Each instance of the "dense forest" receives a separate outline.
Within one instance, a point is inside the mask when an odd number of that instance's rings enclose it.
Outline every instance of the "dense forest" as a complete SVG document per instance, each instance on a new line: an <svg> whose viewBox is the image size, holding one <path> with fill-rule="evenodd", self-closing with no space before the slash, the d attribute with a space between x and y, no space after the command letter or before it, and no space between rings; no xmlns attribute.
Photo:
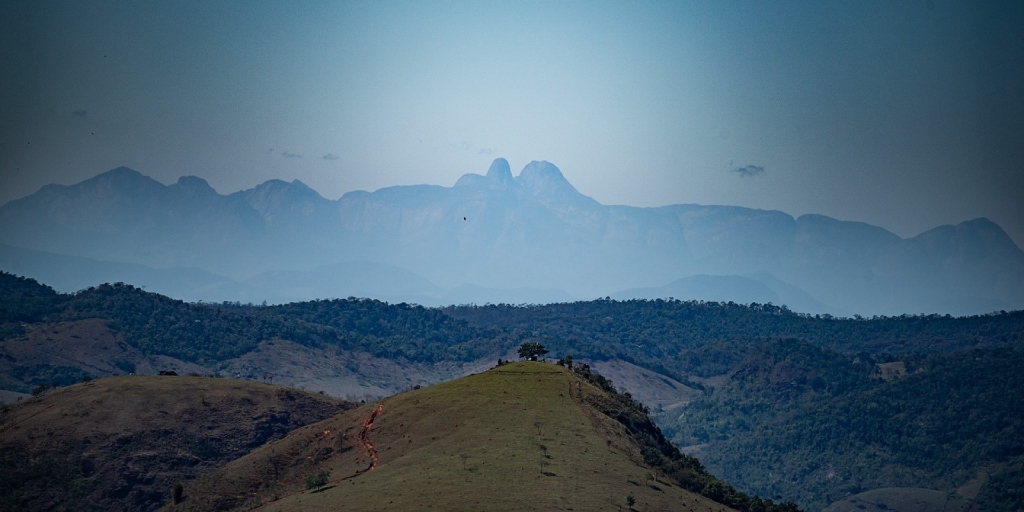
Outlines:
<svg viewBox="0 0 1024 512"><path fill-rule="evenodd" d="M404 304L392 305L368 299L326 300L271 306L244 305L237 303L189 303L152 293L121 283L92 287L73 294L58 294L51 289L34 281L2 273L0 277L0 331L5 339L23 333L22 323L67 321L88 318L102 318L131 345L146 353L167 355L186 361L209 365L248 353L262 340L285 339L311 346L336 346L367 351L377 356L431 362L443 360L470 361L497 353L494 347L514 344L495 328L474 327L439 310Z"/></svg>
<svg viewBox="0 0 1024 512"><path fill-rule="evenodd" d="M1008 349L976 349L964 354L932 354L909 360L910 373L890 381L881 378L871 360L850 359L794 339L767 343L750 352L732 372L726 384L683 407L658 418L667 436L680 445L699 447L696 452L711 471L729 481L742 482L745 490L763 495L791 496L808 509L819 509L844 496L879 487L914 487L952 489L973 478L981 469L996 479L1003 473L1000 464L1020 458L1024 452L1024 353ZM1015 496L993 484L982 489L986 499L994 501ZM743 453L743 464L736 463L737 453Z"/></svg>
<svg viewBox="0 0 1024 512"><path fill-rule="evenodd" d="M285 339L305 345L367 352L378 357L428 363L497 360L524 342L543 343L556 358L569 353L578 361L624 360L704 390L698 399L670 411L654 410L656 422L675 443L697 454L712 472L736 484L739 490L765 496L793 497L802 508L819 509L836 499L880 486L904 486L951 490L983 472L987 477L977 503L997 504L993 510L1024 507L1024 487L1017 478L1024 463L1024 352L1024 311L1003 312L967 317L912 315L895 317L849 318L800 314L776 305L664 300L603 300L545 305L492 305L433 308L353 298L274 305L185 303L122 284L107 284L64 295L32 280L0 272L0 341L20 336L32 324L101 317L127 343L149 355L165 355L210 367L252 351L262 340ZM78 377L74 368L14 366L10 377L60 383ZM901 371L890 375L882 369L897 364Z"/></svg>
<svg viewBox="0 0 1024 512"><path fill-rule="evenodd" d="M0 272L0 331L5 339L22 333L21 323L102 317L132 345L148 353L170 355L187 361L209 363L235 357L251 350L262 340L279 338L313 346L335 345L363 350L379 356L431 362L444 360L467 361L506 351L525 340L543 342L554 354L569 353L593 360L624 359L678 378L686 375L711 376L727 373L750 348L767 339L795 338L847 355L923 354L1018 346L1024 341L1024 311L965 317L930 315L842 319L829 316L797 314L782 306L691 301L604 300L546 305L506 305L462 306L439 309L356 298L313 301L272 306L232 303L185 303L121 283L91 287L73 294L59 294L33 280Z"/></svg>

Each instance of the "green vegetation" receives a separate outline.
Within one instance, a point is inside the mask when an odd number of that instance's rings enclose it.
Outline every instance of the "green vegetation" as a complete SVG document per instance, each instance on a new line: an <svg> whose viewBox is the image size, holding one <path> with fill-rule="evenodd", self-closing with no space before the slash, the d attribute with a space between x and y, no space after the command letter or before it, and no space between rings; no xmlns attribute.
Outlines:
<svg viewBox="0 0 1024 512"><path fill-rule="evenodd" d="M0 270L0 320L3 324L18 322L37 322L60 310L64 297L48 286L43 285L32 279L19 277Z"/></svg>
<svg viewBox="0 0 1024 512"><path fill-rule="evenodd" d="M179 302L123 284L103 285L72 294L60 294L32 280L0 272L0 339L8 339L60 321L100 318L125 342L149 356L167 355L215 369L231 359L250 353L263 341L285 339L310 347L360 351L405 362L444 363L494 361L521 347L535 347L595 363L623 360L705 392L698 400L659 411L655 419L668 437L745 493L794 498L802 506L813 509L876 487L930 488L945 491L961 485L983 468L992 476L977 498L979 503L1019 504L1012 477L1021 471L1024 407L1021 348L1024 344L1024 311L957 318L933 315L844 319L796 313L774 305L664 301L596 301L538 306L486 305L434 309L355 298L271 306ZM6 369L0 380L5 388L25 392L63 386L82 380L87 372L73 366L20 361L0 350ZM624 426L640 439L647 426L630 423L630 405L609 403L607 412L626 411ZM651 444L649 464L656 467L678 463L669 452ZM698 479L691 487L721 498L723 491ZM132 362L122 361L115 366L126 373L136 370ZM579 371L580 365L567 356L559 364ZM528 349L521 357L544 354ZM605 389L595 374L594 385Z"/></svg>
<svg viewBox="0 0 1024 512"><path fill-rule="evenodd" d="M322 470L315 474L307 477L306 476L305 483L307 490L311 490L318 491L328 483L330 474L330 471Z"/></svg>
<svg viewBox="0 0 1024 512"><path fill-rule="evenodd" d="M0 311L0 322L12 336L20 333L17 321L60 321L103 317L131 345L148 354L159 354L207 365L237 357L253 350L262 340L285 339L313 347L336 346L347 349L359 348L377 356L427 362L444 361L469 361L495 354L495 343L508 347L514 343L495 329L472 327L437 310L404 304L391 305L375 300L359 299L316 301L275 306L257 306L232 303L214 304L181 302L120 283L92 287L72 295L58 295L32 281L4 274L0 278L0 291L9 290L11 295L5 296ZM27 296L39 299L22 300Z"/></svg>
<svg viewBox="0 0 1024 512"><path fill-rule="evenodd" d="M685 375L708 377L726 373L743 358L748 348L770 339L796 338L851 357L864 352L873 356L882 354L945 353L988 348L1020 346L1024 343L1024 310L966 317L927 315L841 319L825 315L798 314L780 306L669 300L595 300L587 302L526 306L498 305L449 307L442 310L473 325L515 332L531 341L542 343L554 353L568 353L592 361L622 359L682 380Z"/></svg>
<svg viewBox="0 0 1024 512"><path fill-rule="evenodd" d="M541 357L549 352L542 344L534 342L528 342L521 345L518 350L518 354L520 358L535 361L540 357Z"/></svg>
<svg viewBox="0 0 1024 512"><path fill-rule="evenodd" d="M569 365L570 370L600 389L604 393L588 395L583 401L622 425L638 445L644 462L651 467L670 477L683 487L740 511L751 512L795 512L800 509L792 502L780 504L741 492L709 473L697 458L682 454L663 434L661 430L650 418L650 409L637 401L627 392L616 391L610 380L591 371L588 364Z"/></svg>
<svg viewBox="0 0 1024 512"><path fill-rule="evenodd" d="M767 339L798 338L849 356L863 352L873 355L948 352L1019 345L1024 337L1024 311L959 318L933 315L847 319L799 314L773 305L665 301L596 301L538 306L487 305L432 309L406 304L392 305L369 299L324 300L273 306L191 303L174 300L121 283L97 286L66 296L30 280L0 272L0 333L7 337L20 333L20 322L58 321L102 317L130 344L148 354L160 354L207 365L249 353L260 341L281 338L309 346L365 350L376 356L423 362L472 361L502 353L523 343L537 343L557 353L572 353L592 361L622 359L684 381L688 375L707 377L726 373L752 346Z"/></svg>
<svg viewBox="0 0 1024 512"><path fill-rule="evenodd" d="M56 313L60 310L66 297L59 294L51 288L40 284L33 279L24 278L0 271L0 341L18 336L24 333L21 323L28 323L39 322Z"/></svg>
<svg viewBox="0 0 1024 512"><path fill-rule="evenodd" d="M180 504L183 500L184 485L179 481L174 483L172 487L172 504Z"/></svg>
<svg viewBox="0 0 1024 512"><path fill-rule="evenodd" d="M809 509L819 509L840 498L878 487L917 487L951 490L973 477L978 471L1024 453L1024 358L1024 353L1007 349L979 350L957 355L934 354L906 361L913 370L907 377L889 382L879 379L872 361L855 361L803 342L793 340L765 343L749 353L720 388L660 419L676 443L702 446L698 454L714 473L756 494L790 496Z"/></svg>
<svg viewBox="0 0 1024 512"><path fill-rule="evenodd" d="M1018 455L1005 464L1001 464L994 467L988 480L975 500L978 510L1024 510L1024 456Z"/></svg>

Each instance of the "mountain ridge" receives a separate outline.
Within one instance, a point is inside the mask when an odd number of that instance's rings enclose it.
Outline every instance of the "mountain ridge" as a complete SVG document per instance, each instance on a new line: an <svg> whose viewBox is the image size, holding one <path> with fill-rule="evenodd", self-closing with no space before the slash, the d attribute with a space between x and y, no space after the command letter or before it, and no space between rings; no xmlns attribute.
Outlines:
<svg viewBox="0 0 1024 512"><path fill-rule="evenodd" d="M445 290L468 285L489 289L560 289L567 297L590 298L628 290L657 288L687 277L763 275L800 291L816 309L807 312L878 314L933 313L971 314L1024 307L1024 253L995 222L980 218L935 228L905 239L877 226L811 214L793 217L781 211L694 204L641 207L602 204L576 190L555 165L545 161L532 161L514 178L506 160L496 158L485 175L465 174L452 186L414 185L386 187L375 191L352 191L330 201L300 181L269 180L252 188L222 196L200 178L187 176L168 186L122 166L74 185L45 186L37 193L0 206L0 243L15 247L98 260L139 264L156 269L193 267L240 282L268 272L302 272L349 261L375 261L409 271Z"/></svg>

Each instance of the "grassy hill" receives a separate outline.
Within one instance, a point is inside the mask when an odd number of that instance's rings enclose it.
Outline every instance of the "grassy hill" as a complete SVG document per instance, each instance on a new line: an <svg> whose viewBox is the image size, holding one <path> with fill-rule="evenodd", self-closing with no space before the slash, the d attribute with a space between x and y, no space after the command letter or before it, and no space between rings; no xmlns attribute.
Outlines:
<svg viewBox="0 0 1024 512"><path fill-rule="evenodd" d="M99 379L55 390L0 408L0 510L105 510L152 511L170 499L174 482L187 482L295 428L327 418L354 406L338 399L273 385L216 378L167 376L163 377L124 376Z"/></svg>
<svg viewBox="0 0 1024 512"><path fill-rule="evenodd" d="M202 478L186 489L184 501L173 510L243 510L262 505L264 510L518 510L628 510L627 497L633 497L635 510L725 510L726 506L684 488L677 477L710 478L691 458L657 467L648 464L653 443L642 435L642 421L622 406L623 395L609 394L579 375L554 364L523 362L503 365L489 371L434 386L396 395L292 432ZM306 479L323 471L330 472L325 486L315 491L306 489Z"/></svg>

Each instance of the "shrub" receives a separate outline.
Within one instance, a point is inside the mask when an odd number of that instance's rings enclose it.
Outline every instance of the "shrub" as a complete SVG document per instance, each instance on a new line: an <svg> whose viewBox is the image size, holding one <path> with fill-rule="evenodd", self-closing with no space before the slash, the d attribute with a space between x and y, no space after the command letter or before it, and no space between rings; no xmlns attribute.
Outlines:
<svg viewBox="0 0 1024 512"><path fill-rule="evenodd" d="M183 500L183 486L181 482L175 482L172 488L172 500L173 504L180 504Z"/></svg>
<svg viewBox="0 0 1024 512"><path fill-rule="evenodd" d="M308 476L305 481L307 490L308 489L318 490L327 484L331 472L325 470L321 470L315 475Z"/></svg>

